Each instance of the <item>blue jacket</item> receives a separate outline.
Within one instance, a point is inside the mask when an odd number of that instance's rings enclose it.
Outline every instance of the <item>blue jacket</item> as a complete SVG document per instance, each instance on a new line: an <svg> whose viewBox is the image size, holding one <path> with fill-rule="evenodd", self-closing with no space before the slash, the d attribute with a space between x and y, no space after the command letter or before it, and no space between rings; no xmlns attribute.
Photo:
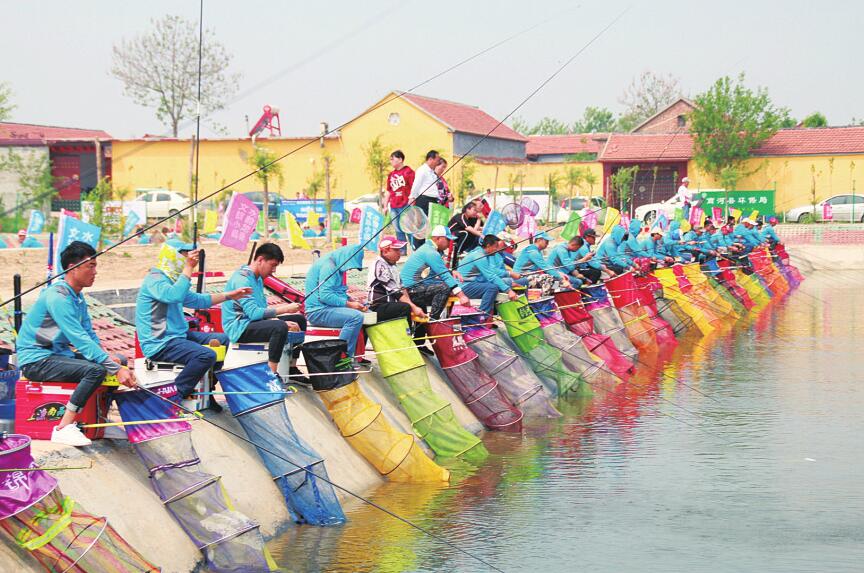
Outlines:
<svg viewBox="0 0 864 573"><path fill-rule="evenodd" d="M135 322L140 346L144 355L149 358L161 351L170 340L177 338L185 338L188 330L188 324L183 313L183 308L209 308L212 304L211 294L197 293L190 290L191 280L182 273L174 283L162 270L153 268L148 274L142 284L137 297Z"/></svg>
<svg viewBox="0 0 864 573"><path fill-rule="evenodd" d="M459 266L460 271L466 281L472 281L477 282L484 281L494 284L501 292L505 292L510 289L510 285L504 280L505 276L509 278L509 275L506 270L503 263L503 258L497 259L495 255L487 256L482 247L478 246L466 254Z"/></svg>
<svg viewBox="0 0 864 573"><path fill-rule="evenodd" d="M36 302L24 318L16 343L18 365L22 366L36 362L52 355L74 357L75 353L69 348L73 345L86 360L104 365L109 373L117 373L119 367L100 346L100 342L93 329L86 302L82 293L77 293L63 279L44 289Z"/></svg>
<svg viewBox="0 0 864 573"><path fill-rule="evenodd" d="M589 267L600 269L602 268L602 262L595 252L595 256L586 262L578 263L577 267L581 266L582 268ZM582 246L574 254L574 260L577 260L586 256L591 252L591 246L585 241Z"/></svg>
<svg viewBox="0 0 864 573"><path fill-rule="evenodd" d="M358 245L351 245L337 249L322 257L312 265L307 275L305 286L305 309L307 313L334 307L339 308L344 307L348 301L347 287L343 282L344 273L352 269L361 269L363 262L363 248Z"/></svg>
<svg viewBox="0 0 864 573"><path fill-rule="evenodd" d="M575 254L579 251L569 251L567 248L567 242L556 246L552 249L546 259L548 266L560 268L564 274L570 274L577 267L575 262L578 258Z"/></svg>
<svg viewBox="0 0 864 573"><path fill-rule="evenodd" d="M623 243L623 238L626 233L625 229L621 225L616 225L611 232L609 238L605 239L599 247L595 256L601 263L618 265L624 267L629 266L629 262L627 258L619 254L619 249Z"/></svg>
<svg viewBox="0 0 864 573"><path fill-rule="evenodd" d="M518 273L527 273L537 271L543 271L555 278L559 278L562 276L559 271L551 267L544 258L539 248L536 245L532 244L521 250L514 265L513 270Z"/></svg>
<svg viewBox="0 0 864 573"><path fill-rule="evenodd" d="M637 220L631 220L628 230L628 238L620 244L618 248L618 254L628 265L632 265L635 258L644 257L649 257L650 255L643 240L638 238L642 228L642 223Z"/></svg>
<svg viewBox="0 0 864 573"><path fill-rule="evenodd" d="M408 257L401 271L400 276L403 287L410 288L419 283L430 281L442 281L452 289L458 289L460 285L445 265L441 255L431 240L427 242ZM429 268L429 277L435 278L423 278L422 273Z"/></svg>
<svg viewBox="0 0 864 573"><path fill-rule="evenodd" d="M233 343L237 342L243 334L250 322L276 317L276 310L268 308L262 279L256 276L250 267L245 265L233 273L225 287L225 291L231 291L239 288L250 287L253 295L236 300L226 300L221 304L223 329Z"/></svg>
<svg viewBox="0 0 864 573"><path fill-rule="evenodd" d="M761 238L764 242L768 240L779 243L780 241L779 237L774 229L773 225L769 224L764 224L761 234Z"/></svg>
<svg viewBox="0 0 864 573"><path fill-rule="evenodd" d="M758 232L754 229L749 229L742 223L738 223L735 227L732 234L737 238L740 237L740 241L747 247L751 249L760 245L762 241L762 239Z"/></svg>

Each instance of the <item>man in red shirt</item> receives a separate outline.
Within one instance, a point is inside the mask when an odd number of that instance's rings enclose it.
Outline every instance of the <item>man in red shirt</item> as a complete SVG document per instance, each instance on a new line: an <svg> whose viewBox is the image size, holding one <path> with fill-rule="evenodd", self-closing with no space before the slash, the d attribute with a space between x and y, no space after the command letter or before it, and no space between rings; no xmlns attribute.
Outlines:
<svg viewBox="0 0 864 573"><path fill-rule="evenodd" d="M407 242L407 236L402 230L398 217L408 205L410 192L413 184L415 175L411 167L404 165L405 156L401 150L397 150L390 154L390 163L393 169L387 180L388 203L398 242Z"/></svg>

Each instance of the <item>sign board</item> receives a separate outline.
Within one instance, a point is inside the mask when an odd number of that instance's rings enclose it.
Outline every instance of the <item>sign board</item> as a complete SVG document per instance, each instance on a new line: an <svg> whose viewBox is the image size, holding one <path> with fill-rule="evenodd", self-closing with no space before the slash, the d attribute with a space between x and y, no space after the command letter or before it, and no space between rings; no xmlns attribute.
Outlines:
<svg viewBox="0 0 864 573"><path fill-rule="evenodd" d="M283 200L281 202L281 207L282 211L290 212L298 222L306 222L308 218L308 214L311 210L319 214L322 218L326 218L327 208L327 203L324 199L315 201L309 200ZM340 218L344 217L344 199L333 199L330 201L331 207L331 212L338 215Z"/></svg>
<svg viewBox="0 0 864 573"><path fill-rule="evenodd" d="M728 191L720 190L718 191L706 191L700 192L703 198L702 207L706 214L710 216L713 208L718 207L724 210L728 207L730 209L737 209L745 212L749 212L755 209L761 214L766 217L775 215L775 190L744 190Z"/></svg>

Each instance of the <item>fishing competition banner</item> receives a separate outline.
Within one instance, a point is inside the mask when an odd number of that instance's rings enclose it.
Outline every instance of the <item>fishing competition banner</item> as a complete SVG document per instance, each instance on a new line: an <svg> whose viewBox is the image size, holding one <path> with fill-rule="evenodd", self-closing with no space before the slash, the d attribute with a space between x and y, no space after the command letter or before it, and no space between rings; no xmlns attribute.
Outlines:
<svg viewBox="0 0 864 573"><path fill-rule="evenodd" d="M81 241L89 244L95 248L98 248L98 244L101 234L101 228L65 214L61 214L59 223L57 245L57 252L60 253L73 241Z"/></svg>
<svg viewBox="0 0 864 573"><path fill-rule="evenodd" d="M361 244L365 245L365 249L376 253L380 236L378 233L383 227L384 219L383 215L375 209L367 206L363 210L360 221L359 240Z"/></svg>
<svg viewBox="0 0 864 573"><path fill-rule="evenodd" d="M237 250L244 251L256 227L259 217L259 211L256 205L247 197L235 192L232 196L225 214L223 230L218 242L223 245Z"/></svg>
<svg viewBox="0 0 864 573"><path fill-rule="evenodd" d="M714 207L735 209L746 212L756 209L765 217L775 216L775 190L744 190L726 191L720 190L718 191L701 191L703 198L702 207L706 214L711 214Z"/></svg>
<svg viewBox="0 0 864 573"><path fill-rule="evenodd" d="M32 210L26 231L26 235L29 237L42 232L44 226L45 220L44 214L40 211L36 210Z"/></svg>
<svg viewBox="0 0 864 573"><path fill-rule="evenodd" d="M322 200L288 200L282 199L281 206L282 211L291 213L298 222L307 222L309 212L317 213L322 217L326 217L327 209L327 202ZM337 214L342 219L345 208L343 199L331 199L331 214Z"/></svg>
<svg viewBox="0 0 864 573"><path fill-rule="evenodd" d="M489 235L499 236L501 232L503 232L506 226L506 222L504 217L498 210L494 210L489 213L483 229L484 236Z"/></svg>

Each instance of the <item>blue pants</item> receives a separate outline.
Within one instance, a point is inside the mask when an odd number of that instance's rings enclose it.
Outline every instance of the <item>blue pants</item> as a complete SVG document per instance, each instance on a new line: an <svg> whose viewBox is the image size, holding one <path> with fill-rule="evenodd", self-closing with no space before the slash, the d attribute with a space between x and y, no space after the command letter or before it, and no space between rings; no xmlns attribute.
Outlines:
<svg viewBox="0 0 864 573"><path fill-rule="evenodd" d="M395 230L397 240L402 241L407 241L407 236L402 230L401 225L400 214L404 211L406 207L396 208L391 207L390 210L391 220Z"/></svg>
<svg viewBox="0 0 864 573"><path fill-rule="evenodd" d="M363 313L357 310L344 307L330 307L306 312L308 322L316 326L332 328L341 328L339 338L347 342L347 353L352 359L355 355L357 339L362 329L363 323Z"/></svg>
<svg viewBox="0 0 864 573"><path fill-rule="evenodd" d="M30 380L40 382L54 381L59 382L77 382L77 385L66 406L69 411L78 412L83 408L88 400L106 378L107 371L104 365L88 361L82 358L74 358L62 355L51 355L35 362L22 366L20 371Z"/></svg>
<svg viewBox="0 0 864 573"><path fill-rule="evenodd" d="M174 381L179 395L184 398L190 395L201 378L216 362L216 355L214 351L204 347L211 339L216 339L223 345L229 345L229 337L223 333L208 333L192 331L187 331L185 338L173 338L158 352L149 358L156 361L173 363L185 365Z"/></svg>
<svg viewBox="0 0 864 573"><path fill-rule="evenodd" d="M495 300L499 291L495 285L489 282L475 280L466 282L462 286L465 295L472 299L481 299L480 309L487 314L492 315L494 312Z"/></svg>

